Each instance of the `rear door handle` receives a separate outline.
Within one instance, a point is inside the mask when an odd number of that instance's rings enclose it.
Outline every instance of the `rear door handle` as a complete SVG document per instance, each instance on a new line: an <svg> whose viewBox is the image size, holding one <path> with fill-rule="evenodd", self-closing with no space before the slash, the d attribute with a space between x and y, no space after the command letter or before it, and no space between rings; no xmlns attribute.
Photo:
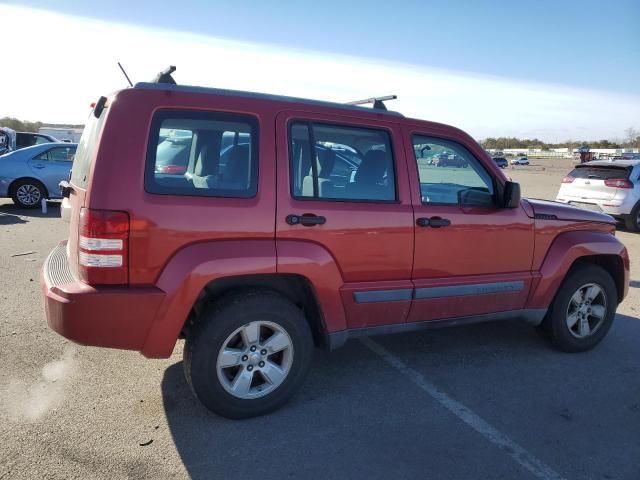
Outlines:
<svg viewBox="0 0 640 480"><path fill-rule="evenodd" d="M423 217L417 219L416 222L417 225L423 227L441 228L442 227L448 226L451 224L450 220L444 218L438 217L433 217L427 218Z"/></svg>
<svg viewBox="0 0 640 480"><path fill-rule="evenodd" d="M304 226L309 226L322 225L326 223L326 219L324 216L320 216L313 214L307 214L299 215L291 214L286 217L286 222L290 225L296 225L300 224Z"/></svg>
<svg viewBox="0 0 640 480"><path fill-rule="evenodd" d="M38 164L40 165L34 165L33 168L40 169L46 168L45 167L45 165L44 165Z"/></svg>

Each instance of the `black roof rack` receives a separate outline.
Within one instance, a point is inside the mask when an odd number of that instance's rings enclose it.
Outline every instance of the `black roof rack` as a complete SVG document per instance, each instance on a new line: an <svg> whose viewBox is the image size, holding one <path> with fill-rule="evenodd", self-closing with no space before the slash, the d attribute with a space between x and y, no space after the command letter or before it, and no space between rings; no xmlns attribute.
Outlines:
<svg viewBox="0 0 640 480"><path fill-rule="evenodd" d="M176 83L171 74L176 71L176 67L172 65L157 74L152 83L173 84L175 85Z"/></svg>
<svg viewBox="0 0 640 480"><path fill-rule="evenodd" d="M386 111L387 109L384 103L384 101L397 99L397 95L386 95L388 96L374 97L356 101L347 102L348 105L354 105L373 104L373 108Z"/></svg>

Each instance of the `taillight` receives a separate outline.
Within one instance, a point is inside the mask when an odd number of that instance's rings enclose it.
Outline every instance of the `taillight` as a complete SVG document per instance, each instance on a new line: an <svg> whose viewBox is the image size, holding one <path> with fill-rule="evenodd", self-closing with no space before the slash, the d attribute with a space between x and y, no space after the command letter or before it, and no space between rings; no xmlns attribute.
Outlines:
<svg viewBox="0 0 640 480"><path fill-rule="evenodd" d="M572 183L575 179L575 177L570 176L566 176L562 179L562 183Z"/></svg>
<svg viewBox="0 0 640 480"><path fill-rule="evenodd" d="M82 280L89 284L95 285L102 284L128 284L128 253L129 217L127 212L82 208L80 213L78 254L79 258L79 273Z"/></svg>
<svg viewBox="0 0 640 480"><path fill-rule="evenodd" d="M606 186L618 188L624 188L629 189L633 188L633 185L629 180L625 179L606 179L604 183L605 183Z"/></svg>

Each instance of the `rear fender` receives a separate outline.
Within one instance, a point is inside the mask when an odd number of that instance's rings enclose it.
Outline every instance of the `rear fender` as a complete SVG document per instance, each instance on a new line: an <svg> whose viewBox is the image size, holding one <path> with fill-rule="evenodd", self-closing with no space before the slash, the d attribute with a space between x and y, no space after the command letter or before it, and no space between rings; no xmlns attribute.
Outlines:
<svg viewBox="0 0 640 480"><path fill-rule="evenodd" d="M347 329L345 311L340 294L340 290L344 283L342 275L334 258L325 248L318 244L310 242L294 240L277 240L278 260L277 273L299 274L307 278L312 284L318 300L323 318L324 326L328 333Z"/></svg>
<svg viewBox="0 0 640 480"><path fill-rule="evenodd" d="M629 275L629 260L627 251L623 244L613 235L601 232L579 231L572 231L559 234L550 246L540 269L537 285L532 291L527 302L526 308L548 308L566 275L574 263L581 258L598 255L609 255L621 257L624 268L623 291L620 295L622 299L627 294Z"/></svg>
<svg viewBox="0 0 640 480"><path fill-rule="evenodd" d="M156 284L166 295L147 336L142 352L148 358L165 358L170 356L178 337L191 310L202 290L208 283L217 279L230 276L258 274L276 274L276 255L274 239L266 240L244 240L205 242L187 246L174 255L163 270Z"/></svg>

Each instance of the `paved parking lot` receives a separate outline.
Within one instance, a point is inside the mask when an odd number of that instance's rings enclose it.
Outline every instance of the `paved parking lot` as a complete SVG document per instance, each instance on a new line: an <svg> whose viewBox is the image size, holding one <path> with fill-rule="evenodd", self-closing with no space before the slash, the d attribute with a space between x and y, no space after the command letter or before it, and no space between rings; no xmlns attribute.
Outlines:
<svg viewBox="0 0 640 480"><path fill-rule="evenodd" d="M617 233L631 251L632 269L630 295L622 306L607 339L592 352L571 355L556 352L527 325L499 323L357 340L330 354L317 350L311 372L301 392L286 407L269 416L243 421L228 421L209 413L193 399L182 376L181 343L168 360L146 360L137 353L75 346L48 330L44 321L38 282L39 269L49 249L66 236L67 226L58 219L59 211L53 202L47 215L18 210L8 200L0 200L0 433L0 478L260 478L426 478L430 479L495 478L640 479L640 273L640 235ZM507 173L522 183L525 196L553 197L563 172L517 169Z"/></svg>

